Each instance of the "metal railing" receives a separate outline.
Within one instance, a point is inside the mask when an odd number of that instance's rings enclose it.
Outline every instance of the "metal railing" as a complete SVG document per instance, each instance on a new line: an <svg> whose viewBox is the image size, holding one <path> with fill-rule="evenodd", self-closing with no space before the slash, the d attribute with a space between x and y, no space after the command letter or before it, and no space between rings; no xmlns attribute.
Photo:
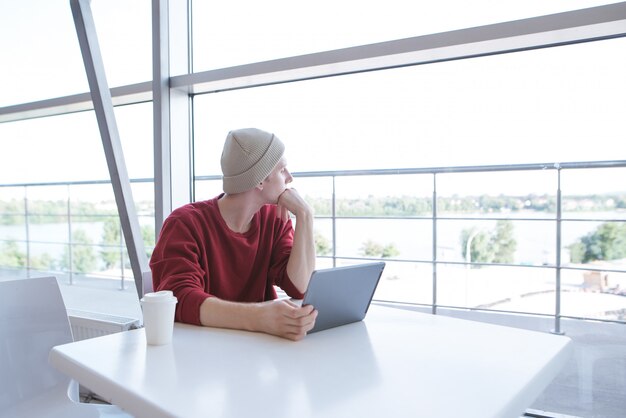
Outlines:
<svg viewBox="0 0 626 418"><path fill-rule="evenodd" d="M120 239L118 244L108 243L92 243L76 242L74 238L74 227L82 223L73 219L78 218L88 218L92 220L97 219L104 222L108 218L118 219L117 211L105 214L99 213L75 213L72 209L74 201L72 192L72 188L82 186L111 185L109 180L89 180L87 181L44 182L0 184L0 203L3 199L2 192L11 189L22 189L21 196L23 203L23 212L10 212L0 213L0 217L23 217L24 239L9 239L0 235L0 244L12 242L25 245L25 257L23 266L6 266L0 265L1 270L17 272L24 270L27 278L39 273L54 274L66 277L69 285L75 284L76 277L85 276L108 278L119 278L119 289L126 289L128 279L133 280L132 274L128 274L126 267L128 258L124 244L122 229L118 222L117 229ZM74 269L74 250L78 248L86 248L116 251L119 256L119 274L113 276L92 272L78 271ZM65 189L64 196L55 196L56 200L65 200L64 212L44 213L35 212L29 205L32 201L29 196L29 190L48 187L61 187ZM35 223L32 219L39 217L62 217L67 219L67 240L36 240L31 238L31 228ZM61 246L65 248L63 267L37 268L33 266L33 245ZM154 179L146 178L131 180L131 183L152 183ZM155 217L153 213L143 216ZM12 193L14 197L18 193Z"/></svg>
<svg viewBox="0 0 626 418"><path fill-rule="evenodd" d="M560 318L575 318L562 314L561 303L561 275L564 270L572 270L625 273L626 270L619 268L596 267L592 265L576 266L564 265L561 258L563 213L562 206L561 176L563 170L578 169L626 168L626 161L588 162L448 167L366 170L320 171L292 173L296 178L327 178L331 180L328 195L330 202L330 213L315 216L316 218L330 220L332 233L332 254L319 257L331 259L334 266L339 261L369 260L374 258L363 256L341 255L337 253L337 221L349 219L404 219L427 220L432 222L431 258L394 258L389 261L404 263L429 264L432 269L432 288L431 303L427 305L435 314L439 308L486 309L477 307L447 305L437 302L439 273L438 268L443 265L471 266L496 266L504 268L540 268L554 270L555 312L549 316L554 318L554 333L561 333ZM545 171L550 170L556 172L556 179L553 190L556 201L556 211L554 216L527 218L523 217L491 216L480 217L466 216L445 216L440 213L438 206L438 178L441 174L484 173L499 173L509 171ZM544 221L553 222L555 226L555 249L556 259L553 264L531 265L511 263L493 263L468 260L460 261L438 259L438 224L443 221L496 221L502 219L520 221ZM430 199L430 213L408 217L403 215L393 216L352 216L339 214L337 209L338 195L336 183L338 178L365 176L402 176L415 174L432 176L432 187ZM109 181L84 181L80 182L26 183L0 185L0 201L3 188L24 188L24 213L0 213L6 216L24 216L25 238L23 242L26 246L26 265L27 275L31 270L31 245L35 243L29 235L29 216L35 215L29 211L27 190L32 187L63 186L67 188L67 202L68 242L45 242L49 244L67 245L69 257L73 246L86 244L73 243L72 234L71 187L76 186L109 184ZM120 276L120 287L123 288L126 277L124 271L124 248L121 241L119 246L115 245L110 246L120 250L121 263ZM567 218L568 222L574 221L603 222L626 222L626 219ZM221 181L221 176L196 176L195 182ZM151 183L153 179L134 179L133 183ZM70 268L68 272L71 284L76 273ZM0 237L0 242L7 241L4 237ZM516 311L499 311L503 312L520 313ZM94 246L103 247L102 243ZM69 265L73 266L70 258Z"/></svg>
<svg viewBox="0 0 626 418"><path fill-rule="evenodd" d="M332 223L332 253L330 257L336 266L337 260L372 260L372 258L339 256L336 251L337 245L336 221L340 219L395 219L388 216L343 216L337 214L337 201L336 180L341 177L369 176L426 175L432 176L431 213L427 216L412 216L411 219L423 219L432 221L432 255L430 260L408 258L391 260L395 262L405 262L422 264L427 263L432 266L432 303L428 305L434 315L438 308L458 308L476 310L485 309L465 306L455 306L439 304L437 300L438 266L445 265L513 267L526 269L547 268L555 271L555 313L549 316L554 317L554 333L562 333L560 319L564 318L604 320L596 318L583 318L561 314L561 275L563 270L572 270L621 273L626 273L626 269L601 267L586 264L585 267L564 265L561 258L563 213L562 204L561 177L563 170L625 168L626 161L622 160L608 161L549 163L505 165L466 166L367 170L351 170L298 172L292 173L296 178L331 178L332 188L329 193L331 201L331 216L316 216L317 219L330 219ZM553 171L557 174L553 190L556 197L556 212L554 217L530 218L442 216L438 211L438 188L437 179L440 174L485 173L512 172L530 171ZM438 260L438 222L446 220L463 221L481 220L549 221L555 223L555 249L556 259L554 264L531 265L508 263L486 263L467 261ZM618 218L567 218L567 222L625 222L626 218L622 219ZM197 176L195 181L219 181L221 176ZM528 312L501 310L499 312L519 314ZM603 320L608 322L624 322L622 321ZM406 217L396 217L396 219L406 219Z"/></svg>

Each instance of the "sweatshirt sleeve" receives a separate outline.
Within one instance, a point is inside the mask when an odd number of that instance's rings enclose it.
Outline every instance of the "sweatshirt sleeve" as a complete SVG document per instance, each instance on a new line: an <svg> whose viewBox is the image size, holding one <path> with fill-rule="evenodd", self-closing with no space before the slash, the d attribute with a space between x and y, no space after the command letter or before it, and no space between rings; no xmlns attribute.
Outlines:
<svg viewBox="0 0 626 418"><path fill-rule="evenodd" d="M171 290L178 300L175 317L176 321L193 324L200 325L200 305L211 295L205 291L204 283L206 274L199 263L200 253L196 238L192 230L186 223L175 217L170 217L164 223L150 261L155 291L166 290Z"/></svg>

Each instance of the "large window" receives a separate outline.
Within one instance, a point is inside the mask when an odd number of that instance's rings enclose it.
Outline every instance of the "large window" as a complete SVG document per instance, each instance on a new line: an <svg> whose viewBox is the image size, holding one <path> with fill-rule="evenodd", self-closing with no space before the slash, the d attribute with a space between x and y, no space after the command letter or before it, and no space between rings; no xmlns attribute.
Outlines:
<svg viewBox="0 0 626 418"><path fill-rule="evenodd" d="M623 330L626 316L626 153L623 124L626 63L624 31L618 28L606 39L537 49L523 37L491 39L506 53L468 58L454 53L469 47L461 41L446 50L442 63L437 46L430 46L436 59L380 65L381 70L340 61L347 48L421 36L601 5L607 1L443 2L432 4L395 0L382 3L321 1L304 8L285 1L220 3L196 0L169 4L182 19L169 27L182 32L170 37L172 44L187 36L179 25L189 13L189 62L193 75L172 73L172 153L163 157L178 170L177 158L188 155L177 147L190 147L194 200L208 199L221 192L219 156L228 130L253 126L274 132L288 146L286 155L297 187L314 207L319 268L383 258L388 264L375 299L392 305L545 331L565 332L576 340L578 354L537 403L536 408L583 416L621 416L625 378L612 372L625 366ZM68 308L135 317L141 315L94 112L89 109L87 82L68 0L31 0L0 4L0 45L3 55L0 77L5 81L0 100L0 168L0 279L52 274L59 278ZM148 256L155 243L154 157L152 104L149 100L152 73L150 0L92 0L92 7L109 86L139 91L142 98L129 97L115 111L142 236ZM187 46L171 45L176 61ZM536 38L552 43L551 36L537 29ZM318 57L339 57L338 62L315 63ZM504 22L501 29L520 26ZM319 67L344 69L320 72Z"/></svg>
<svg viewBox="0 0 626 418"><path fill-rule="evenodd" d="M3 64L0 68L0 78L5 80L0 97L0 107L87 92L88 86L73 20L68 0L29 0L21 2L4 2L0 7L0 49L3 55ZM114 87L151 80L151 69L150 0L93 0L92 5L94 16L98 29L102 53L110 86Z"/></svg>
<svg viewBox="0 0 626 418"><path fill-rule="evenodd" d="M621 140L623 107L620 92L626 88L626 56L617 52L626 47L626 39L612 40L391 70L284 84L205 95L195 97L196 155L196 174L219 174L219 157L223 140L230 129L257 125L275 133L286 142L290 167L297 171L365 169L610 160L626 152L626 144ZM467 181L463 189L474 188L484 182ZM509 192L520 186L508 183ZM609 176L605 185L614 183Z"/></svg>
<svg viewBox="0 0 626 418"><path fill-rule="evenodd" d="M206 177L219 176L219 158L223 141L229 129L256 126L274 132L286 143L289 165L293 172L401 169L449 168L458 172L436 174L437 210L436 239L433 243L433 175L339 176L332 185L327 178L297 178L294 184L317 206L319 250L339 262L384 255L390 264L377 297L386 300L499 310L551 315L556 311L556 265L581 269L559 271L564 311L569 316L622 320L626 299L616 294L623 285L620 273L611 273L602 297L589 292L590 275L607 273L585 271L584 267L620 269L620 249L608 255L581 256L588 237L607 229L623 238L625 188L621 181L626 169L555 170L555 163L605 161L626 153L626 146L620 140L623 108L619 92L626 90L626 58L617 52L626 46L624 38L474 59L195 96L195 169L199 178L196 199L206 199L219 192L219 181L206 182ZM467 172L461 167L550 163L549 169ZM563 197L561 232L557 233L557 195L561 186ZM433 245L436 250L438 286L435 296L432 287ZM335 218L329 212L331 196L335 197ZM613 219L605 227L597 218Z"/></svg>
<svg viewBox="0 0 626 418"><path fill-rule="evenodd" d="M10 145L11 151L0 154L0 176L3 180L0 190L0 241L2 273L3 277L17 277L53 274L66 286L61 287L68 308L133 317L139 315L136 291L122 234L117 210L96 122L93 112L78 113L0 124L0 137ZM149 254L154 245L154 204L151 105L145 103L129 106L117 107L116 114L129 174L134 180L132 188L146 248Z"/></svg>
<svg viewBox="0 0 626 418"><path fill-rule="evenodd" d="M193 5L193 56L194 72L311 53L453 30L595 6L610 3L602 0L552 1L497 2L486 0L469 2L450 0L434 2L418 2L402 0L388 0L384 2L364 2L356 0L322 0L310 5L296 5L286 0L274 0L262 2L253 2L238 0L230 1L226 4L202 0L194 0Z"/></svg>

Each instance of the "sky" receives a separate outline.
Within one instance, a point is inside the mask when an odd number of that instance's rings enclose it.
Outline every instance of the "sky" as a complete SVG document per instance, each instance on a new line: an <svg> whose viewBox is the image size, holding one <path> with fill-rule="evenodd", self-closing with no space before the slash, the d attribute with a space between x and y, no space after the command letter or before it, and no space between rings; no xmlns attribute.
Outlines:
<svg viewBox="0 0 626 418"><path fill-rule="evenodd" d="M226 132L239 127L255 126L274 132L286 143L291 171L333 170L532 163L624 159L623 122L626 61L624 39L608 41L340 77L199 96L195 99L196 171L200 175L219 173L219 155ZM321 1L309 9L294 8L292 2L194 2L194 69L200 70L412 36L598 5L599 1L525 1L437 2L425 4L396 0L385 2L385 10L395 10L383 18L375 2ZM0 96L1 106L84 92L88 90L68 0L0 0L0 49L3 53L0 77L7 82ZM93 113L82 113L0 125L0 183L107 179L108 175ZM110 87L145 81L151 77L149 0L95 0L91 1ZM130 177L152 177L152 107L144 104L115 110ZM554 189L539 173L521 178L505 174L485 180L470 175L460 188L466 193L486 191L519 193ZM602 171L569 175L569 183L577 192L625 190L623 184L614 180L625 171ZM364 194L375 182L392 193L403 193L405 183L372 178L357 191Z"/></svg>

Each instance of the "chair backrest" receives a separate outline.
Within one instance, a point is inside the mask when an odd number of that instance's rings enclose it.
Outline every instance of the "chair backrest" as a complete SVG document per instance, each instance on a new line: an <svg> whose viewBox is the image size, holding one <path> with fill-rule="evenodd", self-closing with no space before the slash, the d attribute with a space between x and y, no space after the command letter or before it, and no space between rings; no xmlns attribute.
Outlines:
<svg viewBox="0 0 626 418"><path fill-rule="evenodd" d="M34 397L46 390L62 383L69 383L70 379L54 369L48 363L48 355L53 346L73 341L70 324L57 281L55 277L44 277L4 281L0 281L0 411Z"/></svg>
<svg viewBox="0 0 626 418"><path fill-rule="evenodd" d="M150 270L149 270L147 271L142 272L142 285L143 293L144 294L140 295L140 298L147 293L149 293L153 292L153 287L152 274Z"/></svg>

